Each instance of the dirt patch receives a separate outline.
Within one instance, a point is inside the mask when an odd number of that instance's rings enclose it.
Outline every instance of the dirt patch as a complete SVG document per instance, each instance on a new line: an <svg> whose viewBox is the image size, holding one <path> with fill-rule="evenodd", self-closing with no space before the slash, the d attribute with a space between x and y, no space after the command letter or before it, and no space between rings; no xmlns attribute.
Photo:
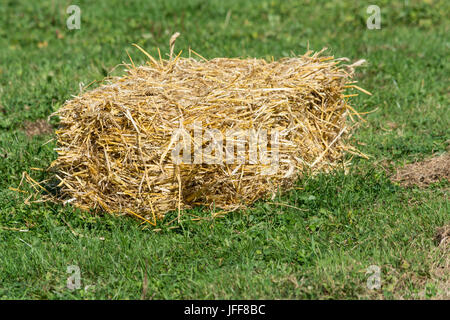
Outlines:
<svg viewBox="0 0 450 320"><path fill-rule="evenodd" d="M437 290L437 294L432 298L438 300L450 300L450 279L449 275L450 269L450 259L448 259L443 262L441 266L438 266L431 270L431 274L433 275L435 281L435 285Z"/></svg>
<svg viewBox="0 0 450 320"><path fill-rule="evenodd" d="M450 224L437 228L436 231L435 241L438 248L441 252L441 259L440 263L433 266L431 273L436 279L436 286L439 292L435 299L443 299L447 300L450 299Z"/></svg>
<svg viewBox="0 0 450 320"><path fill-rule="evenodd" d="M51 125L44 119L40 119L36 121L25 121L24 126L24 130L27 135L27 136L32 137L38 135L46 134L50 134L53 133L53 129Z"/></svg>
<svg viewBox="0 0 450 320"><path fill-rule="evenodd" d="M446 154L439 156L420 162L409 164L397 170L396 174L391 179L392 181L400 183L403 186L409 186L416 185L420 187L425 187L433 183L438 182L443 179L450 180L450 154L446 153Z"/></svg>
<svg viewBox="0 0 450 320"><path fill-rule="evenodd" d="M437 228L436 232L435 241L438 247L445 248L447 248L447 246L450 250L450 224L445 226Z"/></svg>

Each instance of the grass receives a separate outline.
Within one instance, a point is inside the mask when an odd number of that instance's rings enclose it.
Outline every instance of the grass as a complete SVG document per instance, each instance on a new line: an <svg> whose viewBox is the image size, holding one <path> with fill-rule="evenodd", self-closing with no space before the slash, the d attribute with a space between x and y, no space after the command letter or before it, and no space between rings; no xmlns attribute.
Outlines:
<svg viewBox="0 0 450 320"><path fill-rule="evenodd" d="M391 182L389 176L400 165L445 152L450 138L448 101L449 47L448 1L369 2L313 1L135 1L131 3L78 1L81 12L81 30L67 30L66 25L68 1L4 1L0 7L0 122L0 298L5 299L263 299L347 299L444 298L447 278L437 277L434 271L444 265L448 256L433 241L436 228L450 223L447 181L425 188L404 188ZM137 65L146 58L130 45L136 43L155 55L157 46L167 53L170 35L177 31L182 32L175 48L186 50L189 46L207 58L219 56L278 58L294 53L302 54L308 46L316 51L325 46L337 57L364 58L370 63L358 71L359 85L372 92L374 96L359 96L353 101L358 110L364 112L376 109L356 131L351 140L360 150L371 155L369 160L355 159L347 175L341 170L300 180L296 189L268 203L262 201L245 211L232 213L221 219L199 222L186 221L176 230L163 226L156 232L132 218L95 215L54 204L24 205L24 195L8 189L18 185L25 170L38 179L45 178L45 172L31 171L31 167L45 168L55 157L50 135L27 136L23 129L24 122L45 118L79 90L79 83L88 84L109 74L120 75L121 68L112 69L122 61L128 61L127 49ZM365 24L368 4L378 4L381 9L381 30L368 30ZM69 291L66 287L68 265L80 266L82 290ZM381 289L369 290L366 285L369 275L365 273L371 264L381 267Z"/></svg>

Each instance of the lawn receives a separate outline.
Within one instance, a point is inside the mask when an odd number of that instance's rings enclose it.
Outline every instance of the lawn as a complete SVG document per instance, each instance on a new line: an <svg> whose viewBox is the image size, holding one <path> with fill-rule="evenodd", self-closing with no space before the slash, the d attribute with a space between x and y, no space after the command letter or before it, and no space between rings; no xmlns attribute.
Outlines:
<svg viewBox="0 0 450 320"><path fill-rule="evenodd" d="M449 81L449 1L271 1L213 0L129 1L15 1L5 0L0 6L0 299L429 299L450 298L449 250L436 242L436 231L450 224L449 183L443 180L424 187L403 185L392 181L391 176L404 165L447 153L450 138ZM25 204L27 195L10 189L18 186L25 171L38 181L47 178L48 173L30 168L46 168L56 156L50 128L42 121L80 90L80 85L102 80L106 75L122 75L121 62L128 62L127 50L136 64L144 64L146 57L130 44L135 43L156 56L158 48L169 53L169 37L178 30L181 34L176 43L176 49L183 49L186 57L189 46L205 57L240 57L279 58L328 47L327 54L356 60L364 58L368 63L357 70L358 85L371 92L372 96L362 94L353 99L353 105L359 112L369 112L349 140L370 159L354 158L348 170L339 169L328 174L305 175L294 190L280 195L272 202L259 201L249 208L214 220L184 221L174 229L163 223L154 228L128 216L117 217L83 212L69 206L47 203ZM66 7L77 4L81 10L81 29L68 30ZM367 9L371 3L381 7L381 29L367 29ZM74 265L80 269L81 289L67 289L68 267ZM370 288L374 274L371 265L380 268L380 288ZM209 214L199 208L192 211L205 216ZM58 119L51 119L50 124L56 129ZM176 213L167 215L167 223Z"/></svg>

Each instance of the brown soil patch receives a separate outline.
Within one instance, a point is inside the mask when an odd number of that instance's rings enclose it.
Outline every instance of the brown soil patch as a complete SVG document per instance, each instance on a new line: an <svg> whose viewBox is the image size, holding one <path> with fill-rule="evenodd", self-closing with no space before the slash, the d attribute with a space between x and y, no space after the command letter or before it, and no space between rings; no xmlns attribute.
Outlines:
<svg viewBox="0 0 450 320"><path fill-rule="evenodd" d="M435 240L437 245L442 248L447 248L448 246L450 250L450 224L445 226L437 228L436 233Z"/></svg>
<svg viewBox="0 0 450 320"><path fill-rule="evenodd" d="M39 119L39 120L32 122L34 121L25 121L24 126L24 130L27 135L27 136L32 137L38 135L46 134L50 134L53 133L53 129L51 125L44 119Z"/></svg>
<svg viewBox="0 0 450 320"><path fill-rule="evenodd" d="M449 153L420 162L409 164L397 170L396 174L392 177L392 181L397 182L404 186L409 186L416 185L420 187L425 187L431 184L439 181L443 179L450 180L450 155Z"/></svg>
<svg viewBox="0 0 450 320"><path fill-rule="evenodd" d="M433 267L431 271L433 275L437 281L437 286L439 293L435 299L443 299L447 300L450 299L450 224L437 228L436 231L435 241L439 249L442 253L442 260L440 264Z"/></svg>

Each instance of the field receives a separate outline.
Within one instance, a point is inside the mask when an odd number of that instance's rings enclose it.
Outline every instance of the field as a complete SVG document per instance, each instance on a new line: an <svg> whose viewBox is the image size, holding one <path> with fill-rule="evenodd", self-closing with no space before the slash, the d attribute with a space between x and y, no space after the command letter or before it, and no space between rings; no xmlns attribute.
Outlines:
<svg viewBox="0 0 450 320"><path fill-rule="evenodd" d="M82 13L80 29L69 30L66 25L68 1L7 1L0 5L0 299L450 299L450 238L449 181L436 175L426 176L434 162L425 167L415 166L418 183L392 181L405 165L430 159L444 159L443 166L450 166L445 157L450 142L449 91L449 1L375 1L371 2L335 1L180 1L77 1ZM143 64L146 57L130 44L136 43L156 56L158 46L163 53L169 52L169 37L178 30L181 34L175 45L186 57L189 46L205 57L239 57L278 58L328 47L328 54L352 60L366 59L369 63L357 70L358 85L374 94L355 97L352 103L360 113L369 112L350 140L370 159L354 158L347 172L339 169L329 174L305 175L293 190L270 202L260 201L247 210L231 213L217 220L185 221L175 229L162 224L155 230L132 217L118 217L82 212L69 206L46 203L25 205L27 195L14 190L20 183L24 171L38 180L46 179L48 173L30 168L46 168L55 157L55 141L50 141L59 120L46 118L80 90L80 85L102 80L106 75L122 75L121 61L128 62L127 50L136 64ZM367 29L367 9L371 3L381 7L381 29ZM79 266L82 288L74 290L67 289L68 266ZM379 267L381 288L372 288L374 272Z"/></svg>

